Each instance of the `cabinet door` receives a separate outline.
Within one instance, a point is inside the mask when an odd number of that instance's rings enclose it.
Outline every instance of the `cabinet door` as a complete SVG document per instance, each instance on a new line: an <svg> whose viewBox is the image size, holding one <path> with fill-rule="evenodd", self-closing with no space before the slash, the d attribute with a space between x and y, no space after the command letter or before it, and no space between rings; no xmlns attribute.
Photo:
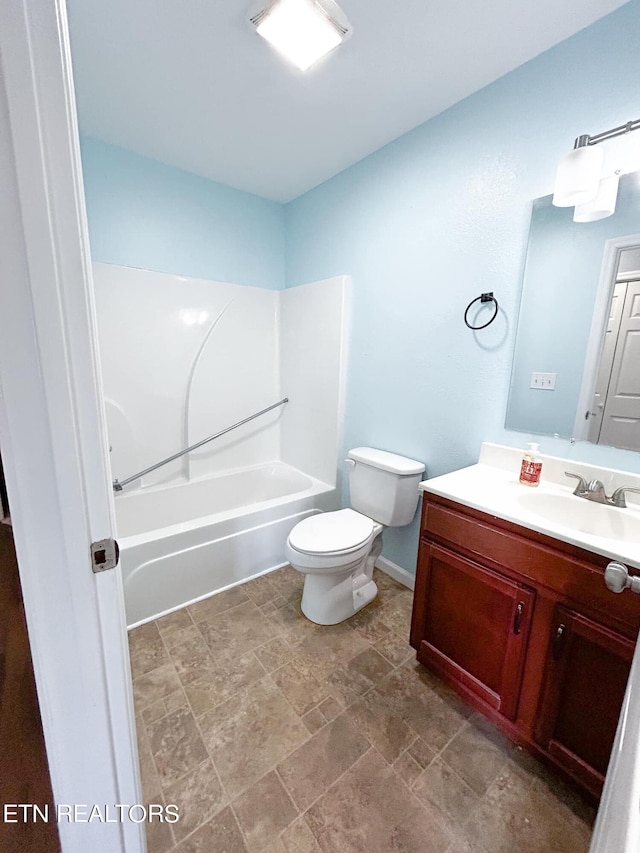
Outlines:
<svg viewBox="0 0 640 853"><path fill-rule="evenodd" d="M418 660L443 677L462 685L508 718L515 719L535 593L528 588L440 547L423 543L418 571L423 574L420 585L424 593L419 632Z"/></svg>
<svg viewBox="0 0 640 853"><path fill-rule="evenodd" d="M559 606L553 625L536 737L539 743L582 784L597 796L601 792L627 683L635 644L627 638L568 609Z"/></svg>

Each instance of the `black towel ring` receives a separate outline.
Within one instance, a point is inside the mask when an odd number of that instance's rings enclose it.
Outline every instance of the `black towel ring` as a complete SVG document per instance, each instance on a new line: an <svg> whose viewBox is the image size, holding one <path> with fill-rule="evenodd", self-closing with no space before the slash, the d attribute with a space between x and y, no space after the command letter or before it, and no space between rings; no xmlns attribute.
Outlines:
<svg viewBox="0 0 640 853"><path fill-rule="evenodd" d="M478 330L483 329L490 325L495 319L497 315L499 306L497 301L492 292L484 293L470 302L465 311L464 316L464 321L467 327L473 330ZM467 317L470 309L478 300L482 303L490 302L494 302L494 312L488 321L482 325L474 326L469 323Z"/></svg>

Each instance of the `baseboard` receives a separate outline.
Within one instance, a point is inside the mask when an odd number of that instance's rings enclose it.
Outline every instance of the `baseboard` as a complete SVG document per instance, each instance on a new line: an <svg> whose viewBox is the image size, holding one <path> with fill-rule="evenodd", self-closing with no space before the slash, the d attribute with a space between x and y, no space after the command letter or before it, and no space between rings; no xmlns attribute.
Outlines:
<svg viewBox="0 0 640 853"><path fill-rule="evenodd" d="M382 556L377 559L375 564L376 568L383 572L404 586L412 590L415 588L415 576L386 558Z"/></svg>

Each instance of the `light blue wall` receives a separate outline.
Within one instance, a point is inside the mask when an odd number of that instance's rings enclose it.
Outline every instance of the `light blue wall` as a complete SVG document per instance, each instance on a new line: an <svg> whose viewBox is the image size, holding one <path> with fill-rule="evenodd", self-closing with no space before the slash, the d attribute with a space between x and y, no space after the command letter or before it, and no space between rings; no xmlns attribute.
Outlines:
<svg viewBox="0 0 640 853"><path fill-rule="evenodd" d="M81 146L92 258L96 261L273 289L283 288L285 242L283 205L214 182L91 138L84 137Z"/></svg>
<svg viewBox="0 0 640 853"><path fill-rule="evenodd" d="M637 37L640 27L640 2L635 1L382 149L286 206L288 286L347 272L354 278L353 322L347 402L346 445L370 444L426 461L430 477L475 462L483 439L521 446L530 436L506 431L503 426L532 199L551 192L556 163L580 133L595 133L637 117L640 67ZM542 438L543 452L640 471L640 454ZM498 318L490 328L474 334L464 326L462 316L468 301L485 291L494 290L502 308ZM410 529L385 532L385 555L405 568L414 571L418 522Z"/></svg>

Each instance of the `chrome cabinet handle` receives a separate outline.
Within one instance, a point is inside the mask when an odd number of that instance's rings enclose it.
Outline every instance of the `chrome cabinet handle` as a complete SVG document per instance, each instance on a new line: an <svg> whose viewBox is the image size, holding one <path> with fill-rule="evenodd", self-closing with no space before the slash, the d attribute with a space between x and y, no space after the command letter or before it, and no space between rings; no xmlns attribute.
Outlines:
<svg viewBox="0 0 640 853"><path fill-rule="evenodd" d="M524 602L519 602L517 606L516 611L514 616L513 631L514 635L519 635L521 630L521 624L522 616L524 609Z"/></svg>
<svg viewBox="0 0 640 853"><path fill-rule="evenodd" d="M560 624L557 628L553 640L552 651L553 657L556 661L561 657L563 649L566 632L566 625Z"/></svg>

